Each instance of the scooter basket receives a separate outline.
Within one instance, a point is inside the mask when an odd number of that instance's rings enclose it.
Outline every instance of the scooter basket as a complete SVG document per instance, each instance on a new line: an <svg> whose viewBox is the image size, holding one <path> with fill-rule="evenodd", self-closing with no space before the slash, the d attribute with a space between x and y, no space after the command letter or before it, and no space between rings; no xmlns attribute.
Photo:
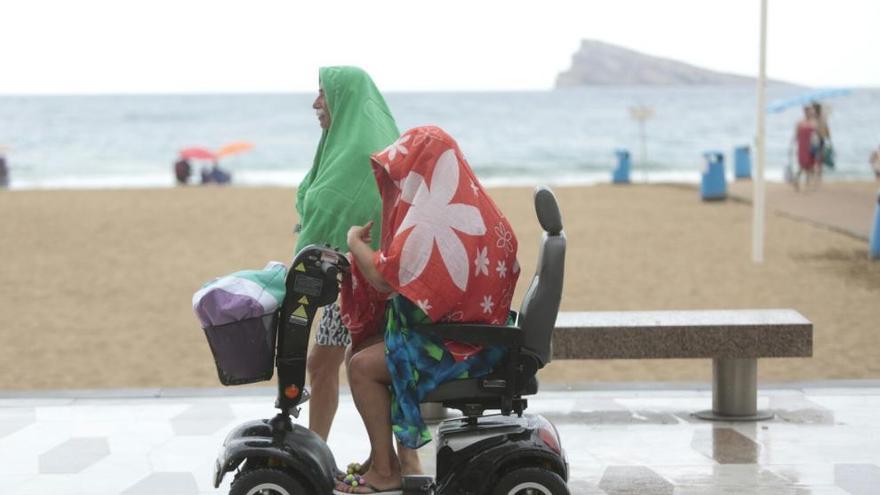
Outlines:
<svg viewBox="0 0 880 495"><path fill-rule="evenodd" d="M203 328L213 355L220 380L223 385L238 385L268 380L273 376L278 313L275 311L262 316L215 326L208 326Z"/></svg>

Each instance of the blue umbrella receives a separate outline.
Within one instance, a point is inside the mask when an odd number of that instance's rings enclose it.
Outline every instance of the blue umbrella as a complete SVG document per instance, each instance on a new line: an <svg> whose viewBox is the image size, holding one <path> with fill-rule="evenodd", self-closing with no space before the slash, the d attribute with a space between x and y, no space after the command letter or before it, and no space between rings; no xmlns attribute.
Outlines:
<svg viewBox="0 0 880 495"><path fill-rule="evenodd" d="M851 90L847 88L825 88L811 91L793 97L775 100L767 105L767 111L771 113L777 113L791 107L802 107L812 102L839 96L844 96L850 94Z"/></svg>

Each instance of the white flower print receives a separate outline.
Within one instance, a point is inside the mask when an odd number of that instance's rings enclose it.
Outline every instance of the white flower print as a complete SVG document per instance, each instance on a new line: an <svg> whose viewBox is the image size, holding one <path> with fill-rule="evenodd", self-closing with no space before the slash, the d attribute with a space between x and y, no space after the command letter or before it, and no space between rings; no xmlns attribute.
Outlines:
<svg viewBox="0 0 880 495"><path fill-rule="evenodd" d="M492 312L492 310L494 303L492 300L492 295L483 296L483 300L480 304L483 310L483 312L488 314Z"/></svg>
<svg viewBox="0 0 880 495"><path fill-rule="evenodd" d="M458 310L454 312L443 318L442 319L441 321L448 322L455 322L462 321L463 317L463 311Z"/></svg>
<svg viewBox="0 0 880 495"><path fill-rule="evenodd" d="M482 250L477 250L477 256L474 260L475 267L475 271L474 275L478 277L481 272L484 275L488 276L488 268L489 262L488 255L488 251L487 247L483 247Z"/></svg>
<svg viewBox="0 0 880 495"><path fill-rule="evenodd" d="M505 278L505 277L507 273L507 269L506 264L504 260L499 260L496 267L496 271L498 272L499 278Z"/></svg>
<svg viewBox="0 0 880 495"><path fill-rule="evenodd" d="M423 299L425 300L417 300L417 304L423 313L427 314L430 309L432 309L432 307L428 299Z"/></svg>
<svg viewBox="0 0 880 495"><path fill-rule="evenodd" d="M398 181L392 180L392 182L397 190L397 191L394 195L394 206L396 207L400 201L402 192L401 187L401 181Z"/></svg>
<svg viewBox="0 0 880 495"><path fill-rule="evenodd" d="M422 186L424 182L424 180L422 176L416 172L411 172L401 181L397 183L398 187L401 191L400 199L407 203L412 204L416 194Z"/></svg>
<svg viewBox="0 0 880 495"><path fill-rule="evenodd" d="M409 140L410 136L408 135L404 135L390 145L382 152L388 152L388 159L393 162L396 158L398 153L402 155L408 155L408 149L402 145Z"/></svg>
<svg viewBox="0 0 880 495"><path fill-rule="evenodd" d="M421 145L428 137L429 133L424 131L415 133L415 137L412 144L417 147Z"/></svg>
<svg viewBox="0 0 880 495"><path fill-rule="evenodd" d="M476 186L474 182L471 179L470 184L470 186L475 196L478 194L479 190L478 186Z"/></svg>
<svg viewBox="0 0 880 495"><path fill-rule="evenodd" d="M385 253L380 252L378 257L379 259L380 264L383 264L387 262L387 257L383 254Z"/></svg>
<svg viewBox="0 0 880 495"><path fill-rule="evenodd" d="M420 276L428 262L435 244L454 284L462 291L466 289L469 276L468 257L466 250L456 231L475 236L485 234L486 228L479 209L470 205L450 202L457 192L460 171L458 161L453 150L449 149L439 157L434 167L430 189L420 175L413 171L404 181L402 200L412 205L395 233L395 237L412 227L401 251L399 278L401 286L405 286Z"/></svg>
<svg viewBox="0 0 880 495"><path fill-rule="evenodd" d="M520 264L519 266L518 260L515 259L512 268L512 273L514 274L518 274L520 270Z"/></svg>
<svg viewBox="0 0 880 495"><path fill-rule="evenodd" d="M511 231L507 230L504 224L499 222L494 228L495 233L499 237L496 243L496 247L502 248L509 253L512 253L514 249L513 246L512 239L513 235Z"/></svg>

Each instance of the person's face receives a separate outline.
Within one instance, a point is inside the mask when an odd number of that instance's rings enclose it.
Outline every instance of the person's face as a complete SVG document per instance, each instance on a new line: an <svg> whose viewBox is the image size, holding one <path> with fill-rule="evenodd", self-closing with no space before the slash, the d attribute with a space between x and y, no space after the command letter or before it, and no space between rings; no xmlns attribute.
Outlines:
<svg viewBox="0 0 880 495"><path fill-rule="evenodd" d="M807 106L805 107L804 108L804 114L805 118L810 119L815 117L815 113L812 107L808 106Z"/></svg>
<svg viewBox="0 0 880 495"><path fill-rule="evenodd" d="M317 97L312 106L315 109L321 128L326 130L330 127L331 119L329 109L326 105L324 92L321 88Z"/></svg>

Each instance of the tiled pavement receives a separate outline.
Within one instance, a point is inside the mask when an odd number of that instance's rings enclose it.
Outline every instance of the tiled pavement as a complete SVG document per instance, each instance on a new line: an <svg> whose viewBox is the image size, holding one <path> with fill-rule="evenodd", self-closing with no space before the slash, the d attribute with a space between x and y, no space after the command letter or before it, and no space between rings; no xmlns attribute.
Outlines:
<svg viewBox="0 0 880 495"><path fill-rule="evenodd" d="M777 412L774 420L756 423L711 423L695 419L688 413L709 407L712 393L705 389L661 385L545 391L530 400L529 412L544 414L558 426L571 467L570 489L573 494L852 494L857 495L880 494L880 382L831 382L761 388L759 406ZM229 429L242 421L273 416L273 391L268 388L227 389L74 391L0 394L0 494L142 494L187 495L228 492L229 478L215 492L210 481L215 455ZM329 443L340 465L366 457L368 444L350 397L344 394ZM426 466L433 469L433 445L421 449Z"/></svg>

